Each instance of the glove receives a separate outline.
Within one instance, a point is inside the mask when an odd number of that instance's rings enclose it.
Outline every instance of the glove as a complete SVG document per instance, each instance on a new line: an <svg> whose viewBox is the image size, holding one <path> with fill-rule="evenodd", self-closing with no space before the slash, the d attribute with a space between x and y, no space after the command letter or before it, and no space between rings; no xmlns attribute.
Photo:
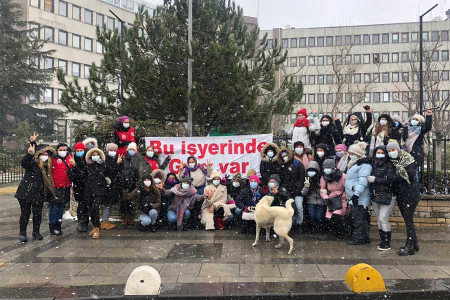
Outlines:
<svg viewBox="0 0 450 300"><path fill-rule="evenodd" d="M367 176L368 182L370 183L374 183L376 178L375 176Z"/></svg>
<svg viewBox="0 0 450 300"><path fill-rule="evenodd" d="M355 194L349 199L351 200L353 205L358 205L359 196Z"/></svg>
<svg viewBox="0 0 450 300"><path fill-rule="evenodd" d="M111 179L107 177L105 178L107 185L110 185L111 183Z"/></svg>

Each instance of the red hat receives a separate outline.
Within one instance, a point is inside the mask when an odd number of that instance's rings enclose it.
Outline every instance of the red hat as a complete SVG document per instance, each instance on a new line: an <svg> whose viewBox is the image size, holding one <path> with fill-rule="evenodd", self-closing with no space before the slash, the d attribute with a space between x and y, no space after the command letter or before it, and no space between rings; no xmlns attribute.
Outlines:
<svg viewBox="0 0 450 300"><path fill-rule="evenodd" d="M299 110L297 114L297 116L301 114L305 116L306 119L308 116L306 108L302 108L304 109Z"/></svg>
<svg viewBox="0 0 450 300"><path fill-rule="evenodd" d="M257 175L253 175L251 176L250 176L248 180L250 181L251 180L256 180L258 184L260 184L260 180L258 176Z"/></svg>
<svg viewBox="0 0 450 300"><path fill-rule="evenodd" d="M84 150L85 152L86 148L85 145L83 143L79 142L77 143L76 143L74 147L75 151L78 150Z"/></svg>

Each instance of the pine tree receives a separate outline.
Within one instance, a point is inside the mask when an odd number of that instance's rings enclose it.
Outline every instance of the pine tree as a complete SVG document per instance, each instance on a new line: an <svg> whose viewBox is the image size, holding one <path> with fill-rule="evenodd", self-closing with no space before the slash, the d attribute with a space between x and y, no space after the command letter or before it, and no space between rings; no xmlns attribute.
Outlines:
<svg viewBox="0 0 450 300"><path fill-rule="evenodd" d="M27 29L27 22L21 20L22 16L22 11L20 5L10 0L0 0L0 142L2 142L4 137L10 135L19 122L26 120L36 128L43 134L51 134L53 131L53 119L60 114L54 110L36 108L29 104L24 104L24 98L32 96L39 97L53 76L52 72L45 71L39 68L33 62L42 60L53 52L42 50L45 41L33 37L33 32Z"/></svg>
<svg viewBox="0 0 450 300"><path fill-rule="evenodd" d="M271 119L274 114L289 114L292 110L293 103L301 98L303 91L303 86L288 79L281 80L280 88L276 88L275 72L281 69L287 54L275 44L273 50L265 37L259 42L259 28L249 31L243 20L243 11L234 2L223 0L195 0L193 4L193 78L192 103L194 131L199 135L205 135L213 131L238 133L266 132L270 130ZM153 120L159 124L166 124L174 122L187 122L187 59L189 55L187 44L187 28L188 8L186 0L166 0L163 6L159 6L151 16L141 8L132 27L125 30L126 52L124 62L124 86L126 97L122 112L130 116L135 120ZM61 100L70 111L90 113L100 117L119 113L117 102L119 95L118 85L120 72L120 35L117 30L113 32L104 28L97 28L98 39L104 46L105 54L100 66L93 66L89 75L90 88L81 88L77 80L67 83L62 72L57 73L59 80L66 88ZM105 103L96 102L98 96L106 97Z"/></svg>

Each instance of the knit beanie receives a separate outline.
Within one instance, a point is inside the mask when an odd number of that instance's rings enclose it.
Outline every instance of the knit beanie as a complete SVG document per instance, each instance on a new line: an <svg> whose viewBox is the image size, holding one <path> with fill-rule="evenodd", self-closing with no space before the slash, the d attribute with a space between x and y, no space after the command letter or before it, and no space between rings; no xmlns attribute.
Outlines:
<svg viewBox="0 0 450 300"><path fill-rule="evenodd" d="M386 148L389 152L390 149L395 149L400 150L400 147L398 143L396 142L391 142L387 144Z"/></svg>
<svg viewBox="0 0 450 300"><path fill-rule="evenodd" d="M293 146L294 148L294 149L298 147L299 146L303 147L304 149L304 143L300 141L296 141Z"/></svg>
<svg viewBox="0 0 450 300"><path fill-rule="evenodd" d="M362 157L366 156L366 153L367 143L363 142L359 142L350 146L348 151L349 153L358 155L358 156Z"/></svg>
<svg viewBox="0 0 450 300"><path fill-rule="evenodd" d="M324 169L327 168L336 168L336 164L334 159L326 159L323 163L323 167Z"/></svg>
<svg viewBox="0 0 450 300"><path fill-rule="evenodd" d="M308 116L306 108L304 108L302 109L297 112L297 116L301 114L305 116L306 119Z"/></svg>
<svg viewBox="0 0 450 300"><path fill-rule="evenodd" d="M258 176L254 175L253 175L249 177L249 182L252 180L256 180L258 184L260 184L260 180Z"/></svg>
<svg viewBox="0 0 450 300"><path fill-rule="evenodd" d="M114 143L109 143L106 145L106 149L107 153L109 151L117 151L118 147L119 146Z"/></svg>
<svg viewBox="0 0 450 300"><path fill-rule="evenodd" d="M218 171L214 170L210 173L212 174L208 177L211 179L218 177L218 178L222 178L222 176Z"/></svg>
<svg viewBox="0 0 450 300"><path fill-rule="evenodd" d="M343 144L339 144L335 146L335 151L340 150L344 150L342 151L346 152L348 148L347 147L347 146Z"/></svg>
<svg viewBox="0 0 450 300"><path fill-rule="evenodd" d="M423 124L425 123L425 119L422 115L416 114L418 115L414 115L411 119L417 118L415 119L419 120L420 123Z"/></svg>
<svg viewBox="0 0 450 300"><path fill-rule="evenodd" d="M86 149L85 145L81 142L79 142L75 144L74 148L75 152L77 150L81 150L85 151Z"/></svg>
<svg viewBox="0 0 450 300"><path fill-rule="evenodd" d="M391 118L393 119L391 120L397 121L401 123L402 122L401 117L397 115L393 115Z"/></svg>
<svg viewBox="0 0 450 300"><path fill-rule="evenodd" d="M57 150L61 147L67 147L68 149L68 145L65 143L61 143L63 142L59 143L58 143L56 148Z"/></svg>
<svg viewBox="0 0 450 300"><path fill-rule="evenodd" d="M189 176L182 176L180 180L180 184L181 183L185 182L190 184L191 186L192 180L193 179Z"/></svg>
<svg viewBox="0 0 450 300"><path fill-rule="evenodd" d="M132 142L128 145L127 150L127 151L132 150L133 150L137 151L137 147L136 143Z"/></svg>
<svg viewBox="0 0 450 300"><path fill-rule="evenodd" d="M256 175L256 170L252 169L250 169L247 173L247 178L249 178L254 175Z"/></svg>
<svg viewBox="0 0 450 300"><path fill-rule="evenodd" d="M235 181L241 181L242 179L242 177L240 173L235 173L237 174L233 175L232 180Z"/></svg>
<svg viewBox="0 0 450 300"><path fill-rule="evenodd" d="M129 121L129 117L127 116L122 116L118 118L118 122L122 124L124 123L124 121L128 119Z"/></svg>
<svg viewBox="0 0 450 300"><path fill-rule="evenodd" d="M325 151L329 150L328 149L327 145L323 143L319 143L316 148L316 149L320 149L319 148L324 150Z"/></svg>

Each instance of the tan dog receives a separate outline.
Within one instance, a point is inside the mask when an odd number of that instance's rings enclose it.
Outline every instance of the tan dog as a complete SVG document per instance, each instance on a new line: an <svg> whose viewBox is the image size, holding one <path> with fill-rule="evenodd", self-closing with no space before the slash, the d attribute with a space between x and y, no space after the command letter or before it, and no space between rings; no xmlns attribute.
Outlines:
<svg viewBox="0 0 450 300"><path fill-rule="evenodd" d="M274 198L270 196L265 196L260 200L256 206L255 211L256 233L256 237L255 241L252 245L253 247L258 244L261 227L266 230L266 241L270 241L270 228L273 227L275 232L279 237L279 243L275 247L276 249L281 248L282 244L285 238L289 242L290 246L288 254L290 255L293 250L293 239L288 236L288 234L292 226L292 218L294 214L294 210L292 206L294 199L289 199L286 203L285 207L273 206L275 207L270 206Z"/></svg>

